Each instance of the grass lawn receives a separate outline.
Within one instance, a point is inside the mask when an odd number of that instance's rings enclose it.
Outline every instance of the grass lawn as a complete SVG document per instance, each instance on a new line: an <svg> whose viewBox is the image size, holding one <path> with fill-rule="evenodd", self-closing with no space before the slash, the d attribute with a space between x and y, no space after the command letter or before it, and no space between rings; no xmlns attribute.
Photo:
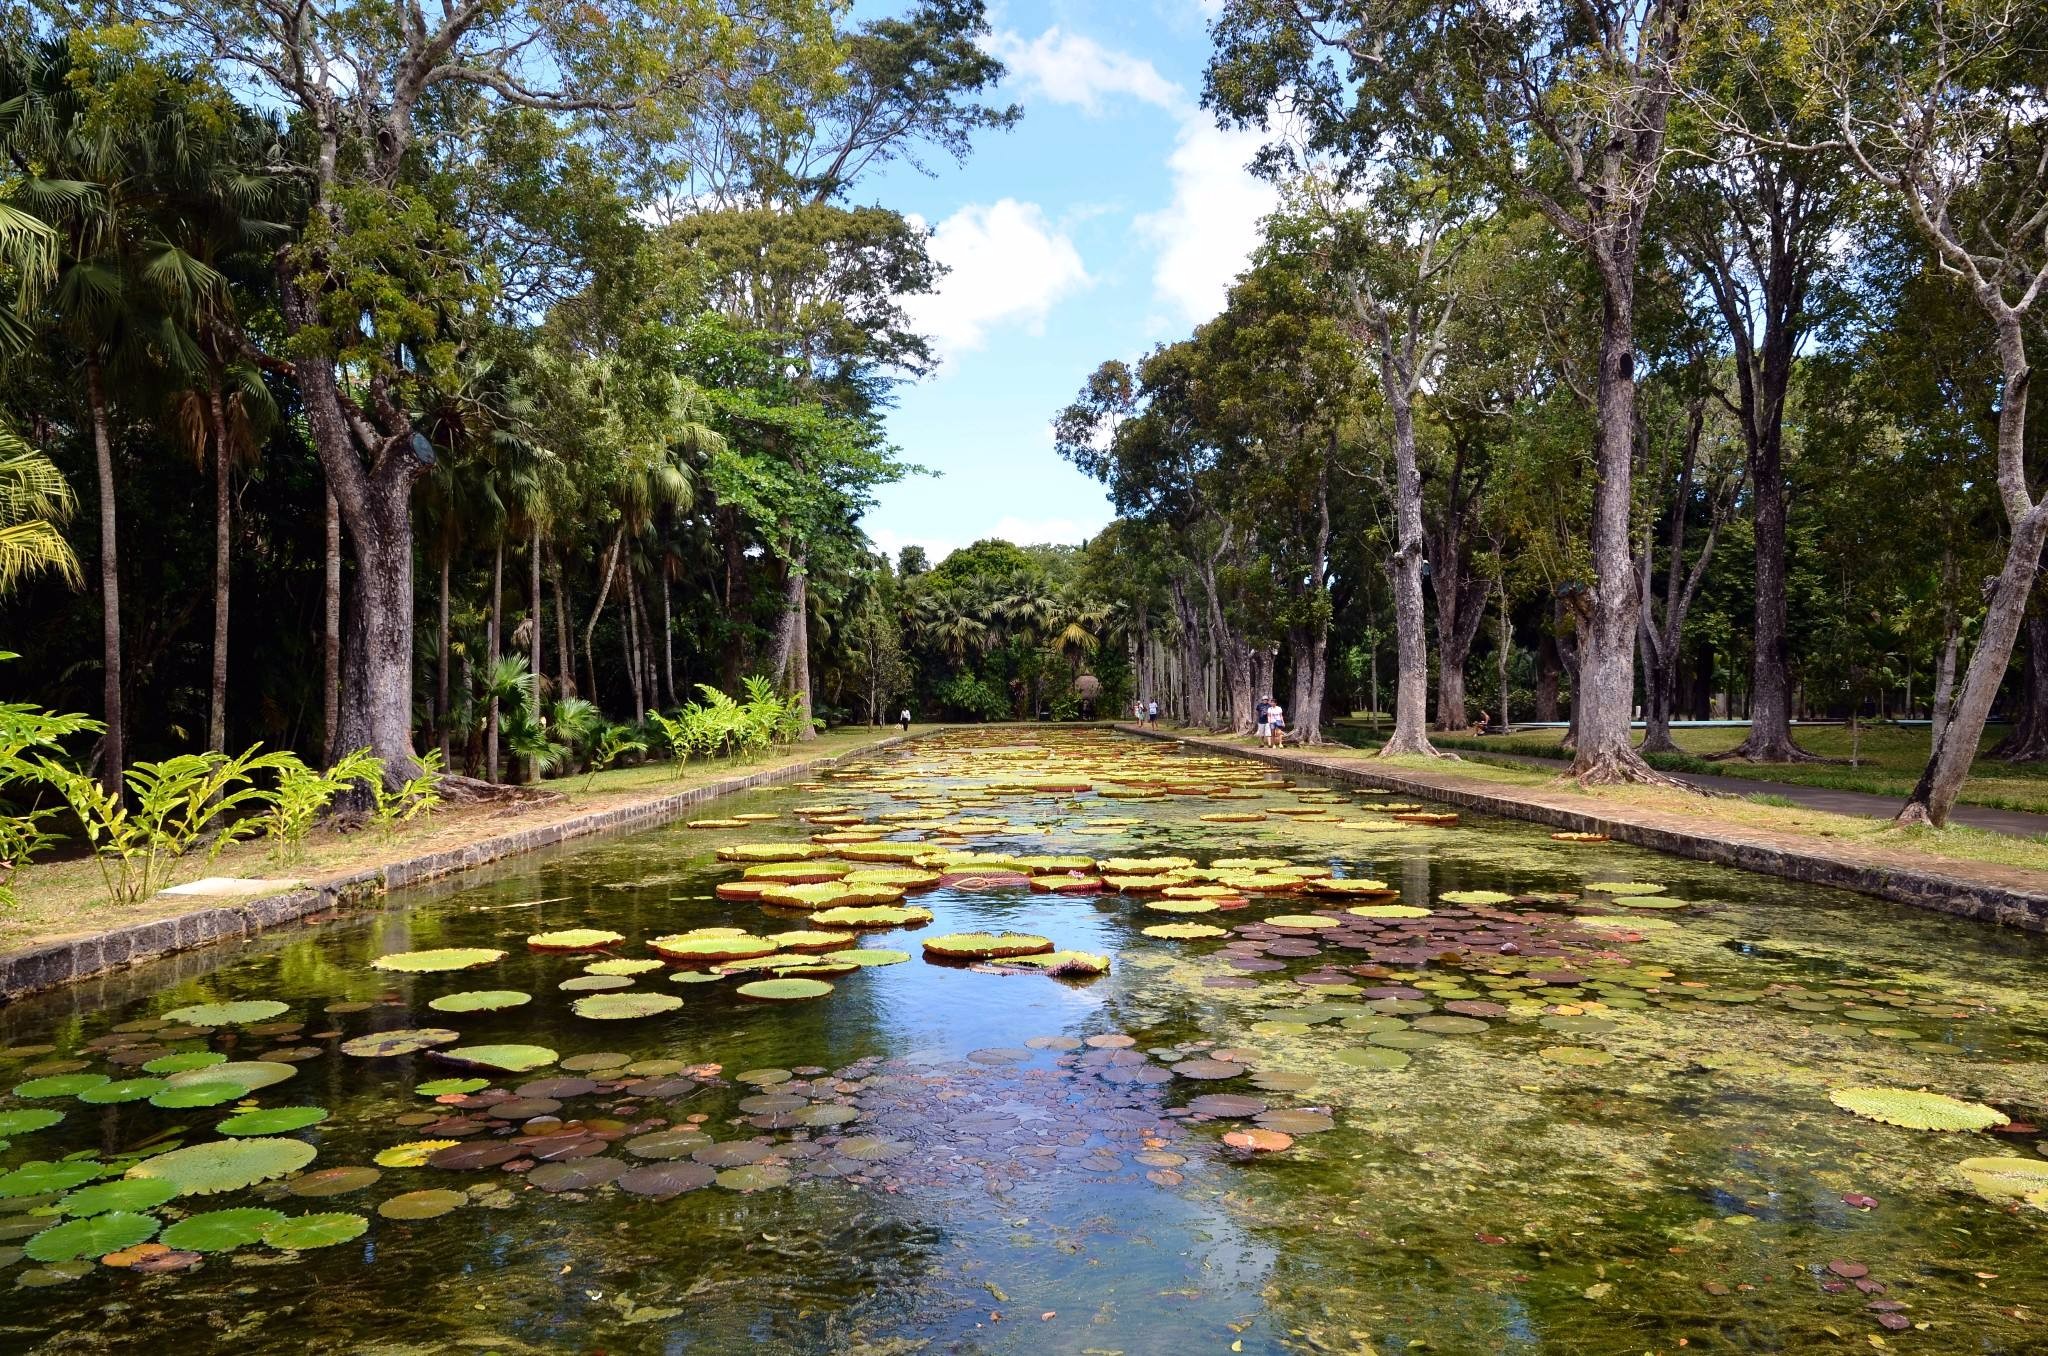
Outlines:
<svg viewBox="0 0 2048 1356"><path fill-rule="evenodd" d="M1455 762L1403 756L1379 763L1373 750L1348 744L1329 744L1304 751L1311 756L1339 761L1370 760L1391 770L1491 784L1486 788L1506 795L1521 790L1548 798L1572 796L1737 828L1811 840L1806 846L1825 852L1833 844L1900 854L1917 865L1978 864L2048 872L2048 838L2029 838L1956 826L1945 829L1892 829L1886 820L1801 809L1770 796L1705 798L1682 791L1640 786L1581 787L1546 769L1463 760ZM1495 753L1514 740L1469 741ZM1249 747L1257 742L1247 735L1223 740ZM1726 730L1697 732L1719 736L1727 744ZM1215 739L1205 731L1190 730L1189 734ZM2048 778L2038 784L2048 790Z"/></svg>
<svg viewBox="0 0 2048 1356"><path fill-rule="evenodd" d="M200 857L181 864L170 884L206 876L278 878L310 882L450 848L479 839L569 819L585 813L658 798L739 773L756 772L856 751L900 732L893 725L876 729L850 727L828 731L811 743L781 749L747 764L724 760L691 763L679 771L665 762L546 782L563 799L546 802L448 806L386 835L370 829L344 834L322 827L309 836L301 856L287 866L274 863L263 840L236 843L209 865ZM40 941L103 930L120 924L180 913L210 901L161 896L129 906L108 901L97 864L87 857L34 864L15 877L20 906L0 916L0 950L18 949Z"/></svg>
<svg viewBox="0 0 2048 1356"><path fill-rule="evenodd" d="M1745 735L1743 727L1678 728L1672 735L1687 755L1652 755L1649 760L1663 770L1745 778L1875 794L1903 801L1910 793L1929 757L1930 733L1926 727L1866 726L1861 730L1856 765L1850 765L1852 734L1846 726L1796 726L1795 738L1802 748L1832 761L1818 764L1754 764L1731 760L1707 763L1705 756L1735 747ZM2048 814L2048 764L2015 764L1980 756L1960 796L1963 803ZM1538 729L1506 736L1479 738L1431 733L1431 740L1441 748L1560 758L1561 729ZM1341 735L1348 740L1371 740L1370 726L1361 719L1338 721ZM1987 751L2004 738L2004 727L1988 727L1980 747Z"/></svg>

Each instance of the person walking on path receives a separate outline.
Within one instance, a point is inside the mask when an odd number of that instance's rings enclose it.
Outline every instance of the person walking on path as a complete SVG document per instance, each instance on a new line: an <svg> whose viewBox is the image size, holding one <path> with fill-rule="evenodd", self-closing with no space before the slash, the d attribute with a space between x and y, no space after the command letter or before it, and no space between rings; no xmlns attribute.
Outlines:
<svg viewBox="0 0 2048 1356"><path fill-rule="evenodd" d="M1146 715L1146 706L1143 699L1134 700L1132 712L1134 723L1144 723Z"/></svg>
<svg viewBox="0 0 2048 1356"><path fill-rule="evenodd" d="M1146 724L1156 724L1159 717L1159 705L1156 699L1149 702L1146 715Z"/></svg>
<svg viewBox="0 0 2048 1356"><path fill-rule="evenodd" d="M1271 696L1261 696L1255 704L1255 735L1262 745L1266 743L1269 735L1269 712L1272 706Z"/></svg>
<svg viewBox="0 0 2048 1356"><path fill-rule="evenodd" d="M911 723L911 714L906 707L901 710L898 718L902 731L907 734Z"/></svg>
<svg viewBox="0 0 2048 1356"><path fill-rule="evenodd" d="M1265 713L1267 725L1267 743L1269 747L1284 746L1286 730L1284 710L1280 704L1273 702L1267 708Z"/></svg>

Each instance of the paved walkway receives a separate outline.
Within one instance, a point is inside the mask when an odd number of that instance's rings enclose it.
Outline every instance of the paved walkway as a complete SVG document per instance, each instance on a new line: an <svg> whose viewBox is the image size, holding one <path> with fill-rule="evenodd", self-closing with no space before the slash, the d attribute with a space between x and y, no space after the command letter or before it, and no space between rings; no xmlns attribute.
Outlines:
<svg viewBox="0 0 2048 1356"><path fill-rule="evenodd" d="M1673 773L1677 779L1704 790L1738 796L1772 795L1784 798L1803 808L1832 813L1890 820L1897 812L1901 802L1893 797L1743 777ZM1951 822L1966 827L2024 837L2048 836L2048 815L1958 803L1951 813ZM1556 770L1564 761L1530 755L1484 752L1460 747L1449 751L1474 760Z"/></svg>

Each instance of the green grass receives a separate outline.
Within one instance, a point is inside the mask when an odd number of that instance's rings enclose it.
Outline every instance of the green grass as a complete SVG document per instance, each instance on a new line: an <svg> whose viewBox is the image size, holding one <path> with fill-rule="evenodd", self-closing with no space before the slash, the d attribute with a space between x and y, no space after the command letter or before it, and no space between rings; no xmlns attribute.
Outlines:
<svg viewBox="0 0 2048 1356"><path fill-rule="evenodd" d="M1864 726L1855 749L1858 762L1851 766L1852 736L1847 726L1804 726L1794 732L1800 746L1831 761L1812 764L1754 764L1737 761L1710 761L1704 756L1734 748L1745 734L1740 727L1686 728L1672 732L1684 754L1649 754L1651 764L1666 771L1742 778L1872 794L1903 801L1910 793L1928 757L1930 736L1926 727ZM1960 796L1964 804L2048 814L2048 764L2015 764L1980 756ZM1546 730L1483 738L1432 733L1431 740L1441 748L1482 753L1559 758L1563 730ZM1361 720L1339 721L1340 732L1347 742L1372 743L1371 729ZM1986 752L2005 736L2003 727L1988 727L1980 747Z"/></svg>

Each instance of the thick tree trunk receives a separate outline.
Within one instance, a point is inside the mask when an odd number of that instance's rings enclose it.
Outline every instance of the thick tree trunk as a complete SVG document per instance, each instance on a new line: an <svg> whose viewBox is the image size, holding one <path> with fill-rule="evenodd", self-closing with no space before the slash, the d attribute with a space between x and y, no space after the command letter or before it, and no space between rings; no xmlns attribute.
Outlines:
<svg viewBox="0 0 2048 1356"><path fill-rule="evenodd" d="M1251 653L1251 685L1254 691L1254 702L1262 698L1273 697L1276 655L1274 651L1261 646L1253 649Z"/></svg>
<svg viewBox="0 0 2048 1356"><path fill-rule="evenodd" d="M1642 781L1682 785L1650 768L1633 749L1631 739L1639 598L1631 536L1632 472L1634 456L1635 400L1632 295L1634 254L1613 262L1604 290L1597 404L1596 484L1590 542L1595 579L1591 589L1574 600L1580 627L1579 658L1572 713L1577 735L1570 775L1584 784Z"/></svg>
<svg viewBox="0 0 2048 1356"><path fill-rule="evenodd" d="M2036 504L2025 486L2025 430L2030 374L2025 351L2025 316L2006 307L1995 317L2002 372L1998 425L1998 485L2011 530L2004 563L1993 587L1980 632L1949 721L1913 793L1894 821L1903 825L1928 824L1943 828L1974 762L1990 711L2009 665L2012 647L2031 597L2044 542L2048 537L2048 498Z"/></svg>
<svg viewBox="0 0 2048 1356"><path fill-rule="evenodd" d="M325 495L325 539L323 569L323 741L324 761L330 766L342 755L340 722L342 598L342 524L339 503L330 489Z"/></svg>
<svg viewBox="0 0 2048 1356"><path fill-rule="evenodd" d="M99 497L100 578L102 605L104 753L100 780L109 793L117 797L124 794L125 749L119 570L118 565L118 518L108 410L101 367L97 359L88 355L85 366L93 433Z"/></svg>
<svg viewBox="0 0 2048 1356"><path fill-rule="evenodd" d="M436 698L435 722L443 768L452 767L450 693L450 595L451 551L445 543L440 552L437 633Z"/></svg>
<svg viewBox="0 0 2048 1356"><path fill-rule="evenodd" d="M1533 695L1534 709L1533 719L1538 722L1554 722L1558 719L1559 701L1559 682L1563 667L1556 638L1548 627L1544 627L1539 635L1537 653L1537 680Z"/></svg>
<svg viewBox="0 0 2048 1356"><path fill-rule="evenodd" d="M1207 602L1211 654L1220 669L1220 683L1210 725L1240 734L1251 734L1255 720L1251 648L1226 618L1216 575L1216 564L1229 550L1234 536L1230 529L1226 529L1216 551L1203 560L1201 576Z"/></svg>
<svg viewBox="0 0 2048 1356"><path fill-rule="evenodd" d="M1200 647L1201 632L1193 602L1189 595L1184 574L1177 570L1169 577L1170 597L1179 629L1179 670L1172 691L1178 703L1177 719L1183 724L1195 724L1199 718L1198 683L1201 670Z"/></svg>
<svg viewBox="0 0 2048 1356"><path fill-rule="evenodd" d="M1422 578L1425 538L1422 511L1422 489L1413 422L1411 376L1397 359L1390 329L1380 333L1380 366L1383 389L1394 423L1396 551L1388 566L1396 616L1397 666L1393 732L1378 752L1381 757L1408 755L1439 756L1427 737L1428 656Z"/></svg>
<svg viewBox="0 0 2048 1356"><path fill-rule="evenodd" d="M227 691L232 527L231 475L232 464L223 397L218 377L209 382L208 415L214 450L214 608L211 669L209 689L208 749L223 752L226 746L226 695Z"/></svg>
<svg viewBox="0 0 2048 1356"><path fill-rule="evenodd" d="M1993 756L2016 762L2048 761L2048 613L2038 601L2028 612L2024 623L2027 639L2027 653L2023 673L2023 690L2013 727L2007 738L1993 750ZM1944 646L1944 656L1952 670L1954 661L1949 646Z"/></svg>
<svg viewBox="0 0 2048 1356"><path fill-rule="evenodd" d="M493 782L501 780L499 753L500 700L495 687L497 665L502 656L503 616L503 578L504 544L501 530L494 545L491 602L487 623L485 675L492 688L486 716L484 754L484 779Z"/></svg>

